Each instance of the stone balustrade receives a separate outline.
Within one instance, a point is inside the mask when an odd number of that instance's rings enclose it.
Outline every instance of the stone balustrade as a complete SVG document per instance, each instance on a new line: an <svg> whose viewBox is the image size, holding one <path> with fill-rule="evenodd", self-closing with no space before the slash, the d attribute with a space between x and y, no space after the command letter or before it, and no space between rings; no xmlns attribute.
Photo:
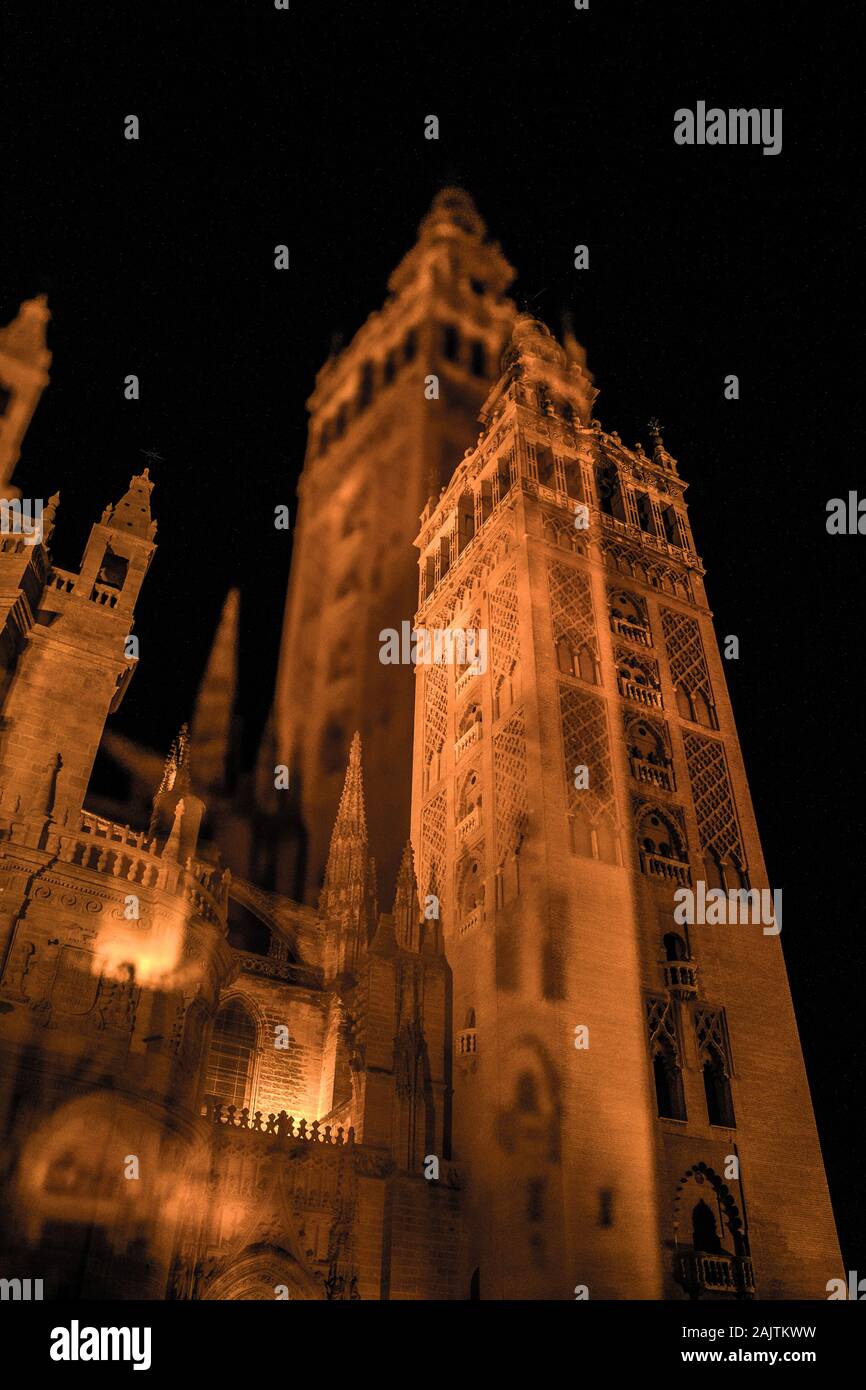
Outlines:
<svg viewBox="0 0 866 1390"><path fill-rule="evenodd" d="M629 680L619 675L618 684L621 695L645 706L651 707L662 708L662 698L661 691L654 687L643 685L635 681Z"/></svg>
<svg viewBox="0 0 866 1390"><path fill-rule="evenodd" d="M648 647L652 646L652 640L648 628L643 625L636 624L611 615L611 626L614 633L632 641Z"/></svg>
<svg viewBox="0 0 866 1390"><path fill-rule="evenodd" d="M720 1292L753 1295L755 1291L754 1275L751 1260L745 1257L731 1255L724 1252L714 1254L692 1251L679 1255L679 1268L680 1276L685 1287L700 1292Z"/></svg>
<svg viewBox="0 0 866 1390"><path fill-rule="evenodd" d="M458 824L456 830L456 838L458 843L461 843L479 827L481 822L481 812L480 805L476 805L469 812Z"/></svg>
<svg viewBox="0 0 866 1390"><path fill-rule="evenodd" d="M480 739L481 733L481 723L477 719L455 743L454 748L455 761L459 760L469 747Z"/></svg>
<svg viewBox="0 0 866 1390"><path fill-rule="evenodd" d="M225 1104L215 1097L206 1097L202 1112L207 1121L219 1129L242 1130L289 1141L336 1145L354 1145L355 1139L354 1127L350 1126L346 1129L340 1124L335 1131L331 1124L321 1125L318 1120L309 1124L305 1118L296 1119L284 1111L264 1117L260 1110L251 1114L247 1107L239 1108L232 1104Z"/></svg>
<svg viewBox="0 0 866 1390"><path fill-rule="evenodd" d="M632 755L630 762L632 773L636 780L662 789L671 791L675 789L672 769L668 766L655 763Z"/></svg>
<svg viewBox="0 0 866 1390"><path fill-rule="evenodd" d="M688 885L690 881L690 869L688 863L656 854L641 849L640 853L641 865L643 872L651 876L683 885Z"/></svg>
<svg viewBox="0 0 866 1390"><path fill-rule="evenodd" d="M86 868L127 883L183 896L199 915L217 923L224 919L228 895L229 876L226 871L200 861L189 860L186 865L154 853L154 843L145 831L138 831L83 810L77 832L66 830L55 833L51 847L59 861Z"/></svg>

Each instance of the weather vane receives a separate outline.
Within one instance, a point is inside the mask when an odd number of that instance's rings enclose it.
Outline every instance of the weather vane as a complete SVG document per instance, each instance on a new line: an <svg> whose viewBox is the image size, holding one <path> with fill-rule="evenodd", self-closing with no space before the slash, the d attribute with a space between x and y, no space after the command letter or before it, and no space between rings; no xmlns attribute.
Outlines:
<svg viewBox="0 0 866 1390"><path fill-rule="evenodd" d="M151 450L140 449L139 451L148 459L152 462L161 462L165 460L163 458L158 452Z"/></svg>

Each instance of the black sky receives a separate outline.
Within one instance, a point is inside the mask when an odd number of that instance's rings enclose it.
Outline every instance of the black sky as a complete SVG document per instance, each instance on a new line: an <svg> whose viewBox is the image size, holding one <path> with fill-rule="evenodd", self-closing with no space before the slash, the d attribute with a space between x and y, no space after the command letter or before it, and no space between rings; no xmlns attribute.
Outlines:
<svg viewBox="0 0 866 1390"><path fill-rule="evenodd" d="M784 942L847 1268L866 1266L858 1158L863 1097L863 792L860 679L863 538L826 535L826 501L865 486L858 418L862 382L848 341L860 247L851 208L853 104L845 84L847 41L811 3L592 3L581 13L567 0L532 3L341 3L295 0L287 13L257 4L186 4L168 18L145 6L7 5L1 51L3 224L0 322L9 321L21 299L47 289L51 307L52 382L27 437L16 480L28 496L63 495L53 553L61 566L77 567L89 525L154 450L159 549L135 616L143 661L114 727L163 749L189 710L227 587L242 586L242 702L247 752L253 748L272 692L291 541L271 523L276 502L291 502L305 442L305 401L335 330L349 337L374 308L438 186L462 182L520 275L516 287L556 331L568 309L602 393L595 412L629 444L648 441L645 420L658 414L684 477L718 633L740 636L741 660L725 664L772 882L784 890ZM783 152L775 158L753 148L678 148L673 141L673 111L696 103L783 108ZM273 246L290 244L291 271L273 270ZM123 377L141 376L141 402L123 400ZM572 269L574 244L590 246L590 271ZM740 376L741 400L722 399L726 374ZM141 140L122 138L126 114L140 116ZM426 114L439 115L440 141L422 138Z"/></svg>

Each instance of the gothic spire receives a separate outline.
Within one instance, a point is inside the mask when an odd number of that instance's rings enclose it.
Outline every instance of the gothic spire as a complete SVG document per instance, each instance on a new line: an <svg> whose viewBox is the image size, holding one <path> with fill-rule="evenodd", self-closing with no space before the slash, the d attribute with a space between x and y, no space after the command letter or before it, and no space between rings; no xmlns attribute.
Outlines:
<svg viewBox="0 0 866 1390"><path fill-rule="evenodd" d="M185 721L173 740L166 759L161 783L157 795L166 792L178 791L182 793L190 788L189 729Z"/></svg>
<svg viewBox="0 0 866 1390"><path fill-rule="evenodd" d="M173 741L167 757L160 785L153 799L153 807L148 833L153 843L152 852L167 853L183 862L195 849L205 804L192 790L190 770L190 744L188 726L184 723Z"/></svg>
<svg viewBox="0 0 866 1390"><path fill-rule="evenodd" d="M417 881L414 868L414 860L411 842L407 841L396 880L394 901L391 915L394 921L397 941L404 948L414 950L418 948L419 933L418 929L420 912Z"/></svg>
<svg viewBox="0 0 866 1390"><path fill-rule="evenodd" d="M360 734L356 731L352 741L344 785L333 830L320 900L320 911L323 916L339 920L347 927L363 928L362 936L364 944L369 940L376 917L375 865L369 851L362 767Z"/></svg>
<svg viewBox="0 0 866 1390"><path fill-rule="evenodd" d="M191 738L194 751L197 783L204 791L225 788L232 743L233 719L237 682L238 658L239 591L232 588L226 598L203 677L198 690L192 721Z"/></svg>

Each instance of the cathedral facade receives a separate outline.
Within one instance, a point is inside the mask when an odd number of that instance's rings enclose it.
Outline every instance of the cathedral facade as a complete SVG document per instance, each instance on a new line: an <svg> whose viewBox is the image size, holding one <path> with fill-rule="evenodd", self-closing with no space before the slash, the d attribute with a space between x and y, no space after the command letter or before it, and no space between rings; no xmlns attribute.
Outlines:
<svg viewBox="0 0 866 1390"><path fill-rule="evenodd" d="M390 299L316 381L274 710L258 768L234 803L222 776L231 741L237 599L230 595L195 711L159 767L130 745L113 749L151 793L129 824L93 810L87 793L96 752L138 666L133 619L156 543L147 471L94 524L78 572L61 571L50 559L59 501L46 505L37 534L24 534L8 486L0 548L0 1122L4 1134L1 1275L44 1280L46 1298L257 1299L820 1299L842 1268L776 921L759 916L768 880L678 466L654 425L650 453L601 428L583 354L504 297L514 274L464 192L440 193L390 283ZM0 337L5 484L46 377L45 306L37 300ZM401 665L381 660L381 634L405 621L432 639ZM708 895L748 910L745 921L702 911ZM298 818L279 819L273 805L291 794ZM293 896L284 855L304 870ZM291 771L286 793L269 769Z"/></svg>

